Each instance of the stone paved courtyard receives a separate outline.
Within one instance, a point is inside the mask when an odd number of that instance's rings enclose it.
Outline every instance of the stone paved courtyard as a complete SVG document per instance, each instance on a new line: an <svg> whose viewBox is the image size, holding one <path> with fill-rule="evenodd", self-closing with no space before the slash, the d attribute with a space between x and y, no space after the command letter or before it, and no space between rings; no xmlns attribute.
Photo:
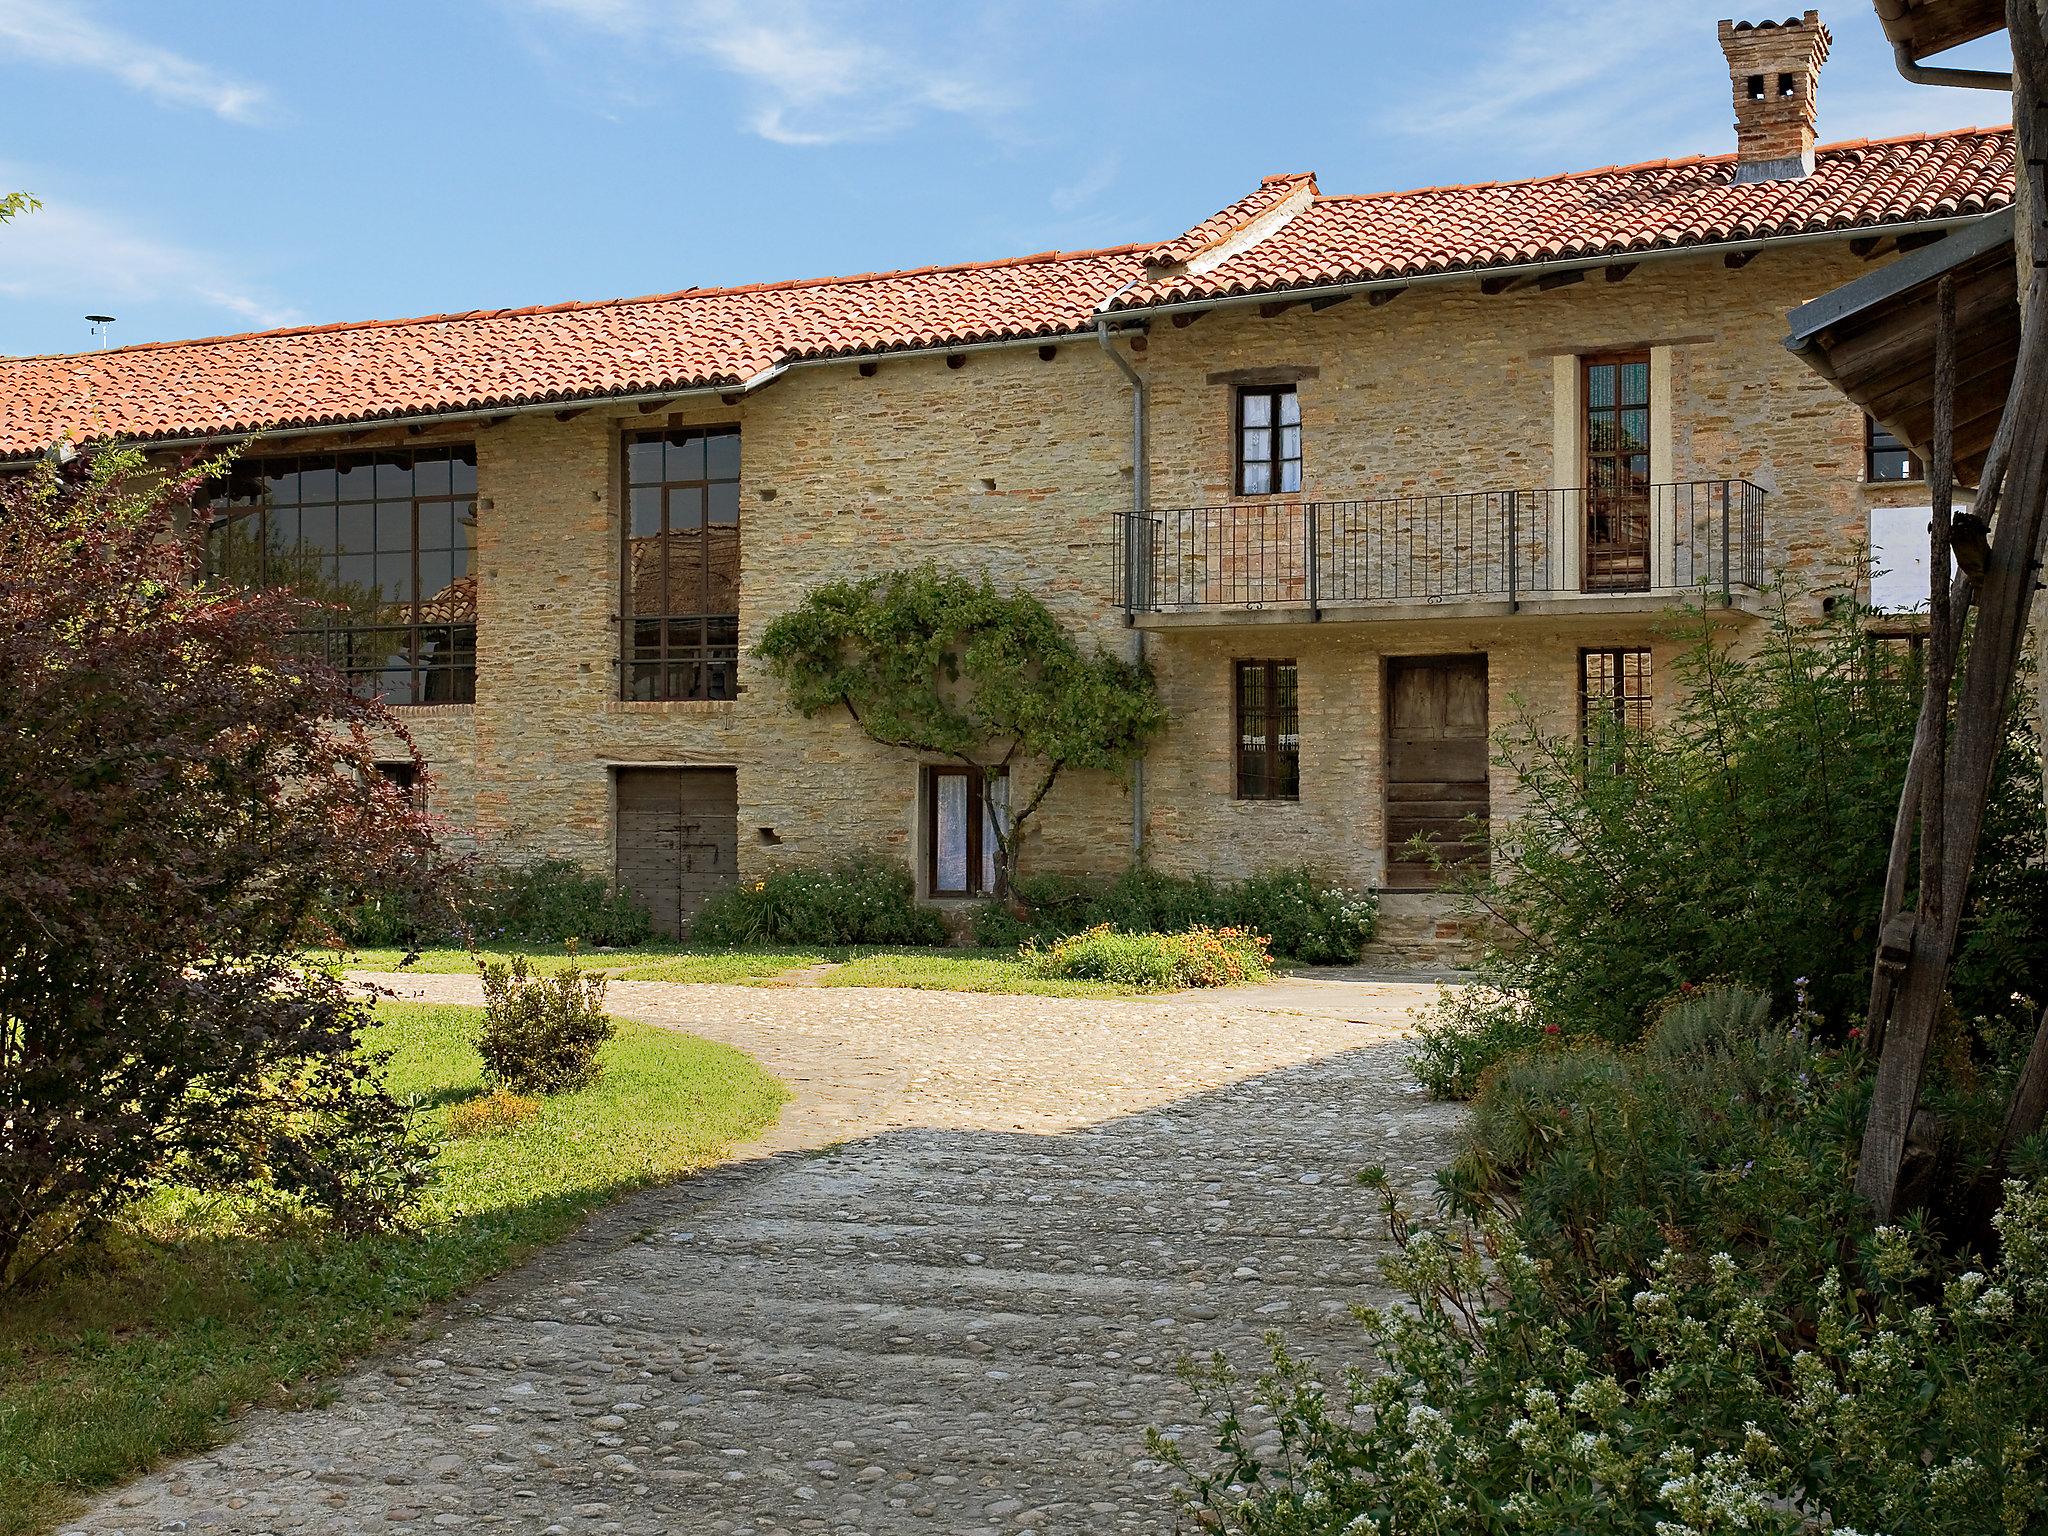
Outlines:
<svg viewBox="0 0 2048 1536"><path fill-rule="evenodd" d="M1349 1175L1375 1162L1419 1192L1444 1156L1456 1111L1427 1102L1402 1070L1399 1035L1428 985L1314 978L1218 993L1102 1002L903 991L614 983L613 1012L727 1041L758 1056L797 1096L775 1128L731 1164L697 1180L623 1201L572 1240L473 1294L402 1345L337 1382L328 1407L250 1414L223 1449L175 1462L113 1494L63 1529L96 1532L645 1532L780 1533L1170 1532L1173 1478L1147 1455L1146 1430L1191 1421L1175 1362L1220 1347L1255 1365L1263 1331L1281 1327L1298 1350L1354 1355L1349 1305L1374 1296L1379 1221ZM402 995L474 1003L473 977L387 978Z"/></svg>

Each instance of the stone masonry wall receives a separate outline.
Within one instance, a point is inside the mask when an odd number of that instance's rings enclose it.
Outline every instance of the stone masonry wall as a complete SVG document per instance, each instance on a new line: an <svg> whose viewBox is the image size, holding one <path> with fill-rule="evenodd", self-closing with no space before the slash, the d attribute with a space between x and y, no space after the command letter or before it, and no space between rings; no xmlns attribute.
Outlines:
<svg viewBox="0 0 2048 1536"><path fill-rule="evenodd" d="M1113 603L1114 514L1130 503L1129 394L1094 342L968 352L957 369L941 358L886 359L865 379L852 363L798 368L744 401L695 400L649 415L628 406L522 416L479 432L479 680L473 712L419 712L418 733L444 788L437 804L504 853L550 852L610 867L612 767L649 762L729 766L737 770L742 874L878 847L908 859L917 845L917 768L906 754L867 742L846 719L794 717L749 651L767 622L820 582L931 560L1032 589L1084 638L1130 655L1138 640ZM1672 479L1747 478L1764 487L1773 565L1829 590L1848 590L1865 520L1861 416L1781 347L1785 310L1868 268L1834 245L1768 252L1737 272L1715 257L1644 265L1625 280L1482 296L1475 282L1416 288L1383 307L1353 302L1261 320L1254 306L1214 313L1183 329L1159 321L1133 359L1152 382L1152 503L1162 509L1230 501L1231 418L1230 370L1300 367L1307 497L1337 499L1558 484L1553 425L1557 355L1657 344L1670 356L1668 459ZM1455 650L1488 652L1494 724L1506 725L1519 698L1547 728L1572 729L1580 645L1654 643L1658 689L1668 688L1673 640L1653 637L1656 616L1445 619L1412 613L1406 620L1289 626L1230 621L1145 635L1176 723L1145 767L1150 855L1164 867L1232 872L1302 859L1369 882L1381 872L1380 727L1385 657ZM741 694L726 702L620 703L617 685L621 434L736 419L742 426ZM1231 799L1231 660L1292 656L1302 669L1303 790L1297 805ZM1107 775L1075 775L1056 789L1025 852L1026 868L1115 870L1130 856L1130 785ZM1495 784L1495 815L1513 811L1513 786Z"/></svg>

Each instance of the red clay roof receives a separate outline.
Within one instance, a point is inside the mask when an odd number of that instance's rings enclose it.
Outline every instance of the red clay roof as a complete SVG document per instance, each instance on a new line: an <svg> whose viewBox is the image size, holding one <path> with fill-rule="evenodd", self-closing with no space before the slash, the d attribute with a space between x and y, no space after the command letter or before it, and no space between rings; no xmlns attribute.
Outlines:
<svg viewBox="0 0 2048 1536"><path fill-rule="evenodd" d="M1793 180L1737 184L1733 155L1661 161L1527 180L1353 196L1321 196L1274 231L1200 276L1166 269L1117 298L1112 307L1121 310L1250 294L1745 241L1770 237L1867 228L1988 212L2011 203L2015 191L2013 137L2009 127L1836 144L1817 151L1813 175Z"/></svg>
<svg viewBox="0 0 2048 1536"><path fill-rule="evenodd" d="M1269 212L1304 186L1312 195L1316 190L1314 173L1289 173L1265 177L1258 188L1171 241L1153 247L1144 254L1144 264L1149 268L1169 267L1186 263L1202 251L1220 243Z"/></svg>
<svg viewBox="0 0 2048 1536"><path fill-rule="evenodd" d="M146 440L283 429L741 384L786 361L1080 334L1097 312L1438 273L1710 245L1774 236L1868 229L1992 211L2014 198L2012 131L1975 129L1825 147L1807 179L1735 185L1733 156L1664 161L1520 181L1357 196L1312 196L1295 215L1199 276L1185 266L1315 184L1305 173L1277 177L1172 241L1105 250L585 303L292 329L68 355L0 360L0 458L32 455L60 436Z"/></svg>
<svg viewBox="0 0 2048 1536"><path fill-rule="evenodd" d="M33 454L58 437L149 439L251 431L725 385L738 386L776 364L801 359L1072 334L1089 328L1101 299L1138 275L1140 246L1092 252L1050 253L993 262L679 293L640 298L289 329L56 356L0 359L0 457Z"/></svg>

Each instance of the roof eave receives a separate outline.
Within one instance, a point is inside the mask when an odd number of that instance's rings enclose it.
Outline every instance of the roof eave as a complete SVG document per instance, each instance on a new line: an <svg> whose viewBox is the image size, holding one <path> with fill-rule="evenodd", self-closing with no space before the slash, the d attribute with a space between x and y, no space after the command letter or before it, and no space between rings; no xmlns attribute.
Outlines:
<svg viewBox="0 0 2048 1536"><path fill-rule="evenodd" d="M1281 300L1293 300L1507 276L1534 275L1723 254L1732 254L1882 235L1954 229L1986 218L1982 212L1858 225L1795 234L1625 250L1523 263L1465 266L1437 272L1294 286L1266 286L1244 292L1153 304L1128 305L1104 311L1109 318L1136 318Z"/></svg>

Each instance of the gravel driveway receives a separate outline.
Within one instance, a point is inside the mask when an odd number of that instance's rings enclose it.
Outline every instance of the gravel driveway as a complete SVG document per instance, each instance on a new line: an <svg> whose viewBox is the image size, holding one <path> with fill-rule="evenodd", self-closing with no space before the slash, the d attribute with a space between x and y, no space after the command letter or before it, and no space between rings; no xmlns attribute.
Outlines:
<svg viewBox="0 0 2048 1536"><path fill-rule="evenodd" d="M338 1381L328 1407L245 1417L232 1443L139 1479L63 1529L97 1532L419 1532L477 1527L510 1532L1168 1532L1175 1524L1171 1476L1148 1457L1144 1431L1192 1418L1175 1362L1222 1347L1255 1364L1263 1331L1279 1326L1298 1348L1351 1351L1347 1307L1377 1294L1378 1220L1348 1176L1374 1162L1419 1191L1445 1157L1456 1111L1425 1101L1401 1067L1400 1031L1434 989L1415 983L1304 979L1224 992L1105 1002L912 991L613 983L612 1012L725 1040L755 1055L797 1095L776 1127L724 1169L622 1202L566 1243L481 1289L399 1348ZM474 977L383 978L404 996L475 1003Z"/></svg>

